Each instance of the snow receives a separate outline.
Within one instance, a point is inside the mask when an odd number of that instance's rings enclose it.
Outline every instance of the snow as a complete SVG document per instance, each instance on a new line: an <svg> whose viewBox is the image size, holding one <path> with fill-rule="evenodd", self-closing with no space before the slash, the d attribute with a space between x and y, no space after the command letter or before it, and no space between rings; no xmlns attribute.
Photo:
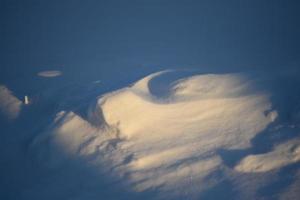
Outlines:
<svg viewBox="0 0 300 200"><path fill-rule="evenodd" d="M300 161L300 143L299 139L295 140L289 141L288 142L278 145L274 150L264 154L252 155L250 155L244 158L235 168L236 170L247 173L252 172L264 172L281 168L287 165Z"/></svg>
<svg viewBox="0 0 300 200"><path fill-rule="evenodd" d="M0 85L0 114L4 115L6 119L16 119L18 116L21 110L22 106L22 101L21 101L16 97L14 95L7 87Z"/></svg>
<svg viewBox="0 0 300 200"><path fill-rule="evenodd" d="M298 195L300 153L298 108L297 103L285 108L280 100L285 95L279 95L267 88L277 82L277 78L272 79L260 76L237 73L229 74L203 74L191 73L187 76L182 76L181 72L167 70L151 74L125 87L105 93L97 92L102 85L93 84L83 91L71 85L72 95L64 90L49 90L39 97L29 106L22 108L22 102L15 97L12 92L5 87L1 87L1 111L4 116L16 119L17 129L3 129L6 133L1 143L2 153L13 152L15 160L11 161L9 153L4 163L13 163L17 172L22 165L22 172L5 175L3 180L10 180L10 176L14 177L15 183L6 185L17 199L96 199L100 197L111 199L200 199L220 198L224 194L230 199L240 199L279 198L293 197ZM279 185L286 190L274 193L275 185ZM12 171L10 166L3 165L3 170ZM173 73L179 73L180 76L174 79ZM13 138L10 133L15 133ZM264 196L259 191L264 191ZM48 116L40 119L40 116Z"/></svg>
<svg viewBox="0 0 300 200"><path fill-rule="evenodd" d="M78 157L88 160L89 165L97 166L99 171L103 170L103 165L113 170L110 176L118 176L126 187L135 192L145 192L154 188L159 188L161 196L156 198L171 198L180 197L184 194L195 198L204 190L208 188L207 179L210 174L224 165L222 159L217 153L220 148L231 149L244 149L251 146L250 141L276 119L276 111L264 112L272 108L267 94L256 92L252 89L251 82L239 74L213 75L197 75L186 79L182 79L170 84L170 92L168 96L161 98L150 93L149 82L165 72L160 72L146 77L131 86L101 96L94 108L90 109L89 118L84 119L72 112L67 113L63 112L59 113L49 131L38 136L35 140L32 148L43 149L43 151L36 150L39 162L51 168L59 167L71 157ZM95 119L101 120L97 127L91 121ZM58 149L64 153L57 152Z"/></svg>

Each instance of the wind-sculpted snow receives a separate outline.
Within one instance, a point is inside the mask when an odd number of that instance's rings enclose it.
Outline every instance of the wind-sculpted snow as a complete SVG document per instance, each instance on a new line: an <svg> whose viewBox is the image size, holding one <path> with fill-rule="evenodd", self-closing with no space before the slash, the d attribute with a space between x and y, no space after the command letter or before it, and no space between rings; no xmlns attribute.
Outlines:
<svg viewBox="0 0 300 200"><path fill-rule="evenodd" d="M182 189L188 193L193 195L204 189L207 176L221 166L222 161L216 152L219 148L238 149L249 147L251 138L266 128L268 124L274 120L275 111L266 115L265 112L271 108L266 95L247 92L249 82L236 75L201 75L182 80L172 86L170 99L160 100L153 98L144 87L140 87L141 83L145 84L146 78L130 88L126 88L99 100L99 105L103 112L104 119L109 126L117 128L120 136L124 141L118 147L133 155L131 160L123 170L130 173L130 181L136 190L141 191L155 187L159 187L170 192Z"/></svg>
<svg viewBox="0 0 300 200"><path fill-rule="evenodd" d="M293 140L282 144L277 146L276 147L273 151L263 154L256 155L252 155L248 156L242 160L240 164L236 166L236 170L244 172L264 172L280 168L292 163L296 163L296 162L300 161L300 143L299 139L297 140Z"/></svg>
<svg viewBox="0 0 300 200"><path fill-rule="evenodd" d="M38 135L34 140L31 146L32 155L40 165L52 170L61 169L73 160L77 159L84 163L110 181L102 181L101 187L109 187L111 191L120 191L120 187L131 194L138 194L138 198L163 199L193 199L206 198L210 191L219 187L229 187L225 181L237 184L236 189L246 199L252 199L264 182L263 180L250 181L239 184L247 174L260 173L268 173L299 162L299 139L288 140L269 149L257 151L254 146L258 136L271 134L265 130L277 119L278 112L273 109L269 94L257 89L254 80L247 78L243 74L207 75L196 75L161 84L164 89L154 87L156 78L170 72L166 71L150 75L129 86L98 97L97 102L90 105L87 117L83 117L73 112L62 111L57 114L55 120L44 133ZM88 190L75 197L85 199L93 193L97 198L98 193ZM88 176L84 182L92 184L91 188L97 188L99 184ZM126 198L117 195L113 192L108 192L107 198L114 199ZM235 152L242 152L230 158Z"/></svg>
<svg viewBox="0 0 300 200"><path fill-rule="evenodd" d="M101 97L93 110L92 107L87 121L74 113L68 113L62 112L58 114L54 123L48 131L38 136L33 143L33 148L41 149L34 151L41 164L51 168L58 167L68 161L68 157L78 157L82 158L92 165L98 166L100 171L108 167L112 177L118 177L124 186L137 193L154 189L159 189L159 198L187 197L192 198L197 198L201 192L216 184L217 180L209 180L209 176L223 167L223 162L217 151L221 149L242 149L250 146L250 140L257 134L264 130L276 117L276 111L270 111L271 106L267 95L254 91L250 81L238 74L220 75L199 75L179 80L168 85L170 92L167 97L160 98L151 94L148 86L150 81L161 73L144 78L133 85L105 95ZM99 119L98 125L92 122ZM63 150L63 154L56 150Z"/></svg>

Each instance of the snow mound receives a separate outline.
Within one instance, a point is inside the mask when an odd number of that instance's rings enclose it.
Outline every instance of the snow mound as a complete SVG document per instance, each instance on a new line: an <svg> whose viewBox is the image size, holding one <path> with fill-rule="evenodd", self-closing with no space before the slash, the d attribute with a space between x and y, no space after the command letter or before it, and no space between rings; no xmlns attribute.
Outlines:
<svg viewBox="0 0 300 200"><path fill-rule="evenodd" d="M13 94L7 87L3 86L0 85L0 114L4 115L5 117L9 119L13 119L17 118L21 110L22 102L16 97Z"/></svg>
<svg viewBox="0 0 300 200"><path fill-rule="evenodd" d="M192 199L198 198L200 193L218 182L208 178L225 165L217 152L221 149L245 149L251 146L250 141L276 119L276 111L271 111L271 104L267 95L254 89L252 82L239 74L213 75L197 75L185 79L181 79L169 84L170 92L167 97L162 98L152 95L149 85L161 72L146 77L131 86L99 97L96 106L91 106L90 112L86 120L73 112L68 113L62 112L57 115L56 119L46 132L36 137L32 148L43 149L36 152L38 160L43 164L52 168L59 167L71 157L77 157L83 159L88 165L97 166L99 171L107 171L111 177L119 178L119 184L135 192L142 192L152 190L160 190L158 198L188 197ZM251 170L264 158L256 159L253 165L247 157L235 170L248 170L248 164ZM268 170L281 164L276 163L270 167L262 168Z"/></svg>

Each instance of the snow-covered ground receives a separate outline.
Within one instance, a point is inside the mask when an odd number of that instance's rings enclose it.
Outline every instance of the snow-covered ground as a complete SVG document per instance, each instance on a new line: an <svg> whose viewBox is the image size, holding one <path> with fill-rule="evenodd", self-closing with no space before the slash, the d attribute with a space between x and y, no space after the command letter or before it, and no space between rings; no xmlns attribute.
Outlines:
<svg viewBox="0 0 300 200"><path fill-rule="evenodd" d="M5 86L1 86L0 91L1 126L3 137L1 144L1 186L7 191L2 196L8 199L135 199L227 199L295 199L300 195L300 136L299 77L294 73L275 73L271 76L264 73L204 74L193 71L187 73L169 70L151 74L130 85L125 85L117 90L102 93L101 84L93 82L89 85L81 86L54 87L29 97L31 104L25 105ZM48 79L63 74L50 71L37 74Z"/></svg>

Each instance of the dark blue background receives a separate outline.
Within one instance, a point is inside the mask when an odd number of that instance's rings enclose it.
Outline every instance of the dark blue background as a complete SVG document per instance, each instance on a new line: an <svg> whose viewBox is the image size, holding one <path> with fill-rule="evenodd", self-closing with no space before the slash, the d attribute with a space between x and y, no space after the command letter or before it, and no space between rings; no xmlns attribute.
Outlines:
<svg viewBox="0 0 300 200"><path fill-rule="evenodd" d="M0 82L19 94L34 92L37 87L36 72L54 69L63 71L64 80L81 82L97 80L101 79L104 83L133 81L151 72L168 68L194 68L209 72L226 72L296 67L299 63L300 43L299 37L300 33L299 13L300 5L299 1L274 0L238 1L204 0L206 1L142 0L119 1L111 0L104 1L94 0L51 1L39 0L23 1L11 0L1 0L0 7L1 19Z"/></svg>

